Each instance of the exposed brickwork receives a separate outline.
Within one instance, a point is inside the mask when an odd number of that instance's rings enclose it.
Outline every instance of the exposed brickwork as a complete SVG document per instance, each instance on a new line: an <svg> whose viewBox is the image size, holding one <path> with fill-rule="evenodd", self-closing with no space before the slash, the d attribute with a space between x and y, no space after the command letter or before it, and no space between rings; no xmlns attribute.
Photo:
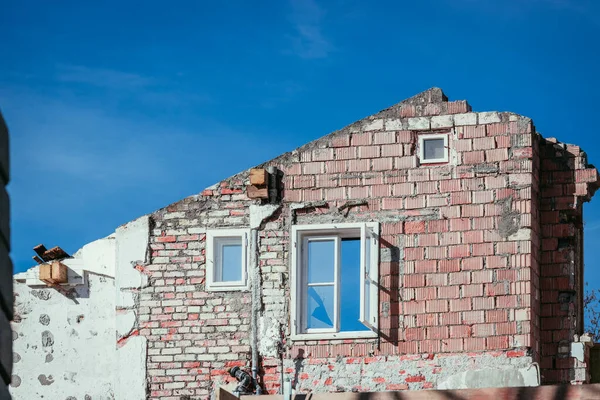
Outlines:
<svg viewBox="0 0 600 400"><path fill-rule="evenodd" d="M466 368L513 368L542 360L547 381L564 381L553 368L569 368L573 365L551 365L558 340L573 338L553 316L578 312L576 303L561 312L557 293L564 288L577 291L578 281L564 281L570 271L565 270L561 238L576 235L577 222L561 223L560 213L575 204L580 217L581 199L591 196L592 182L597 182L596 170L586 169L582 156L564 176L558 171L549 173L558 184L570 184L568 193L548 194L547 145L538 137L530 120L510 113L473 113L466 102L449 102L439 89L433 89L266 163L282 171L283 195L282 208L259 229L260 307L261 332L284 332L286 374L294 376L299 390L385 390L434 388L457 371L456 365L463 362ZM251 296L249 292L204 292L206 228L250 226L250 205L261 203L245 196L248 170L153 214L154 229L151 236L152 264L144 266L152 284L140 294L140 334L148 338L148 378L151 399L179 399L185 395L207 398L216 385L229 381L225 370L232 365L250 366L250 330ZM377 221L381 223L380 249L379 339L290 341L289 301L290 236L291 224L328 223L335 221ZM417 153L419 135L432 132L449 134L449 163L420 166ZM272 346L261 349L261 385L270 393L277 392L281 381L281 362ZM572 268L581 265L581 253L572 248ZM292 203L325 201L312 207L295 209ZM367 204L341 209L347 201L362 200ZM549 205L547 194L557 200Z"/></svg>
<svg viewBox="0 0 600 400"><path fill-rule="evenodd" d="M575 341L575 336L583 334L583 203L590 200L597 187L598 177L597 171L587 165L587 157L578 146L561 144L555 139L538 139L541 163L540 188L541 239L542 237L540 274L541 304L540 312L541 330L541 361L542 373L547 383L563 383L582 380L575 372L578 361L570 356L570 344Z"/></svg>

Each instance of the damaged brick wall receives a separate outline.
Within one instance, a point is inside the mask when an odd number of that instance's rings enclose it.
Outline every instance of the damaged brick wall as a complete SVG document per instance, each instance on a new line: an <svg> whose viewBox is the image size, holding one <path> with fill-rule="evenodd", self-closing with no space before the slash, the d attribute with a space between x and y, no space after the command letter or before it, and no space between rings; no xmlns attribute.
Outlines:
<svg viewBox="0 0 600 400"><path fill-rule="evenodd" d="M540 324L540 287L545 266L541 245L544 199L540 199L538 138L530 119L513 114L492 112L474 113L465 101L449 102L440 89L433 89L266 163L282 171L284 188L281 208L258 229L261 303L259 321L262 386L271 394L280 387L282 367L279 352L283 351L284 371L300 391L381 390L464 387L505 382L526 384L537 383L537 369L531 363L540 361ZM226 369L235 365L250 367L251 292L206 292L205 287L205 263L206 229L250 226L250 206L261 203L246 196L247 170L208 189L151 215L150 245L152 250L148 266L149 286L139 292L140 335L148 339L148 393L151 399L207 398L216 386L230 381ZM381 222L379 339L290 341L290 231L293 224L342 222L375 221ZM448 134L449 163L420 165L417 155L418 136L431 132Z"/></svg>
<svg viewBox="0 0 600 400"><path fill-rule="evenodd" d="M578 146L563 144L554 139L546 139L538 138L541 162L540 180L541 184L541 227L542 245L540 273L541 303L540 315L541 325L541 367L545 383L590 382L584 369L576 368L578 361L571 356L571 343L577 342L577 336L583 334L583 292L584 288L583 273L583 203L590 200L597 188L598 176L596 169L588 165L586 155Z"/></svg>

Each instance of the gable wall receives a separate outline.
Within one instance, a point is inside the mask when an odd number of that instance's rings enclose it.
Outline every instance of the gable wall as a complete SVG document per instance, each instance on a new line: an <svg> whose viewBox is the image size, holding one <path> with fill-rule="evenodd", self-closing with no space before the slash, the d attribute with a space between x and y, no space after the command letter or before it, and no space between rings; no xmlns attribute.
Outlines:
<svg viewBox="0 0 600 400"><path fill-rule="evenodd" d="M525 372L538 357L533 334L537 322L531 314L533 250L539 241L537 229L533 229L533 128L529 119L506 113L469 113L467 103L428 98L385 111L268 163L283 171L284 204L259 230L260 295L259 342L262 364L262 382L269 392L276 391L281 381L281 363L276 350L281 331L285 340L284 362L286 376L295 380L297 390L380 390L470 386L502 379L522 384L538 383ZM148 338L148 364L150 398L177 399L183 395L206 397L215 386L227 382L226 369L234 365L250 366L250 332L251 296L249 292L205 293L204 249L206 228L250 226L250 205L259 203L245 196L247 171L152 215L151 264L144 266L152 285L140 293L140 334ZM327 204L294 210L297 224L339 221L381 221L380 310L381 340L350 340L289 342L289 235L292 218L291 204L323 201ZM418 133L434 131L450 132L450 164L439 166L418 166L415 154ZM367 204L339 212L337 208L351 200L366 200ZM486 381L475 377L478 369L497 368Z"/></svg>

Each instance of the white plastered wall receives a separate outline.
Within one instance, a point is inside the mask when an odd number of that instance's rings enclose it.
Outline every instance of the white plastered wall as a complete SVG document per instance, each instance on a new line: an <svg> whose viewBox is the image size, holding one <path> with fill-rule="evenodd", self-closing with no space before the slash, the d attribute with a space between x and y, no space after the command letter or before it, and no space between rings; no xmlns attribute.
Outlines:
<svg viewBox="0 0 600 400"><path fill-rule="evenodd" d="M137 307L136 292L147 284L147 277L133 267L145 263L149 233L148 217L142 217L119 228L110 236L87 244L70 259L62 260L68 268L69 283L58 287L49 287L38 279L38 266L14 276L16 321L12 323L13 330L14 362L13 381L10 390L14 400L51 399L92 399L141 400L146 398L146 338L135 336L137 327Z"/></svg>

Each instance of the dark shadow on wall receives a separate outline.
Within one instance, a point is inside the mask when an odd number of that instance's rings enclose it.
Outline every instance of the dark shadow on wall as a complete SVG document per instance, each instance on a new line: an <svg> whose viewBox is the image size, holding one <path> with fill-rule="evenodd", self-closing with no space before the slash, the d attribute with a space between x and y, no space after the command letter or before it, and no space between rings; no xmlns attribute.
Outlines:
<svg viewBox="0 0 600 400"><path fill-rule="evenodd" d="M390 270L388 274L382 276L380 271L379 281L380 303L380 322L379 333L381 338L397 347L399 340L399 325L400 307L399 284L399 275L400 251L399 247L379 237L380 245L384 248L380 253L388 253L390 261Z"/></svg>

